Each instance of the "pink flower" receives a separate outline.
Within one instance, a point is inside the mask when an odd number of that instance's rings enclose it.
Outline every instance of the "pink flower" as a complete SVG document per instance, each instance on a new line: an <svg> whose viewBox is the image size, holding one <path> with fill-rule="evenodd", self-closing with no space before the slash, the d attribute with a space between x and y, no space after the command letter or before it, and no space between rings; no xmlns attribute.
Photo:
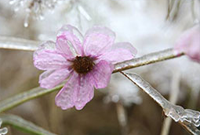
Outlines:
<svg viewBox="0 0 200 135"><path fill-rule="evenodd" d="M60 91L55 98L56 105L60 107L64 110L75 106L77 110L81 109L93 98L94 94L94 88L99 89L104 88L108 85L114 66L113 64L127 60L132 59L136 53L136 49L132 45L128 43L118 43L114 44L115 37L115 33L107 28L103 27L94 27L86 32L84 38L79 31L74 26L67 25L62 28L58 33L56 43L49 41L41 45L40 49L34 53L34 64L39 70L47 70L40 75L39 82L41 87L49 89L54 87L62 82L68 78L68 79L64 86Z"/></svg>
<svg viewBox="0 0 200 135"><path fill-rule="evenodd" d="M178 39L175 45L175 50L179 52L183 52L187 55L193 60L200 63L200 25L198 25L184 32Z"/></svg>

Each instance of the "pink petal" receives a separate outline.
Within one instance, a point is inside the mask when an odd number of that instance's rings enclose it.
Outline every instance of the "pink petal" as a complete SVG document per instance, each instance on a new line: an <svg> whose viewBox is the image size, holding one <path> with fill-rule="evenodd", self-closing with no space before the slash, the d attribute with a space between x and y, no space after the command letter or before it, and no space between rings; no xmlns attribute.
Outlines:
<svg viewBox="0 0 200 135"><path fill-rule="evenodd" d="M63 56L55 51L47 50L39 50L34 53L34 57L33 58L35 67L41 70L49 70L61 68L68 67L71 63L66 60Z"/></svg>
<svg viewBox="0 0 200 135"><path fill-rule="evenodd" d="M92 56L96 56L100 55L105 51L114 43L115 37L115 33L108 29L109 28L103 27L94 27L88 31L85 36L85 39L83 44L84 50L85 55L87 56L92 55Z"/></svg>
<svg viewBox="0 0 200 135"><path fill-rule="evenodd" d="M62 52L68 56L72 56L70 57L77 55L82 55L83 53L83 52L82 48L81 43L83 39L82 35L81 34L78 30L78 29L70 25L66 25L62 27L59 31L57 35L57 42L56 46L58 50Z"/></svg>
<svg viewBox="0 0 200 135"><path fill-rule="evenodd" d="M59 84L66 79L69 75L70 71L66 69L58 69L60 70L56 70L54 71L52 70L46 71L41 74L39 79L40 87L49 89L54 87Z"/></svg>
<svg viewBox="0 0 200 135"><path fill-rule="evenodd" d="M38 58L38 54L39 56L41 52L47 51L51 52L55 51L56 47L55 42L51 41L46 41L48 42L45 42L39 46L38 50L35 51L33 55L34 58Z"/></svg>
<svg viewBox="0 0 200 135"><path fill-rule="evenodd" d="M57 38L57 42L56 40L57 45L58 46L56 46L59 51L63 53L63 54L67 59L71 59L75 57L73 53L76 51L71 49L75 49L74 48L69 46L68 44L70 44L69 41L64 37L66 36L60 36L58 37Z"/></svg>
<svg viewBox="0 0 200 135"><path fill-rule="evenodd" d="M61 109L65 110L69 108L72 108L75 104L74 100L75 101L77 99L76 95L77 96L76 92L77 94L78 81L78 77L79 77L77 73L73 72L71 75L70 79L67 82L64 86L59 92L56 96L55 99L56 104L57 106L63 108Z"/></svg>
<svg viewBox="0 0 200 135"><path fill-rule="evenodd" d="M80 75L79 80L79 85L77 91L77 98L75 104L75 106L77 110L81 110L86 104L87 103L93 98L94 94L94 88L92 83L89 82L91 82L90 78L91 80L90 76L86 75Z"/></svg>
<svg viewBox="0 0 200 135"><path fill-rule="evenodd" d="M190 43L190 48L188 48L188 50L186 52L187 55L193 60L200 63L200 26L199 29L198 33L197 33L194 35L193 36Z"/></svg>
<svg viewBox="0 0 200 135"><path fill-rule="evenodd" d="M114 66L108 62L103 60L101 61L97 64L95 66L93 70L89 73L88 73L90 77L93 82L94 85L96 89L104 88L107 87L108 83L109 83L112 72L114 68Z"/></svg>
<svg viewBox="0 0 200 135"><path fill-rule="evenodd" d="M55 42L51 41L47 41L42 44L40 46L38 50L39 51L47 50L51 50L51 51L56 49L56 45Z"/></svg>
<svg viewBox="0 0 200 135"><path fill-rule="evenodd" d="M99 58L100 59L112 62L112 64L118 63L121 62L128 60L133 59L137 52L135 48L129 43L123 42L125 43L118 43L114 44L110 50L105 52L104 51L104 55L103 53Z"/></svg>
<svg viewBox="0 0 200 135"><path fill-rule="evenodd" d="M200 63L200 25L198 25L184 32L178 39L176 43L174 48L175 50L175 51L187 53L185 54L187 55L193 60Z"/></svg>

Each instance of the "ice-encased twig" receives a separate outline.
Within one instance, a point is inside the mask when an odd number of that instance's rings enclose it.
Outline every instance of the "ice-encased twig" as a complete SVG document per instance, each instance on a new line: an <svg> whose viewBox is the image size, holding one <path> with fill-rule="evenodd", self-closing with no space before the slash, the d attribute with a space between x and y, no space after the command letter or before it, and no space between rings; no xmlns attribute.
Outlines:
<svg viewBox="0 0 200 135"><path fill-rule="evenodd" d="M33 123L22 118L16 115L6 114L1 114L0 117L6 126L7 125L12 126L25 132L28 133L36 135L56 135L56 134L44 129L43 128L38 126Z"/></svg>
<svg viewBox="0 0 200 135"><path fill-rule="evenodd" d="M168 49L161 51L148 54L141 57L132 59L127 61L115 64L115 68L113 72L117 72L133 68L149 64L157 62L162 61L169 59L175 58L181 56L185 54L183 53L178 53L176 52L172 49Z"/></svg>
<svg viewBox="0 0 200 135"><path fill-rule="evenodd" d="M187 122L182 122L184 123L179 123L184 127L188 130L188 131L194 135L200 135L200 130L199 130L193 125Z"/></svg>
<svg viewBox="0 0 200 135"><path fill-rule="evenodd" d="M167 100L156 90L147 82L137 75L136 74L126 73L120 72L140 88L145 92L161 106L166 116L170 117L175 121L180 123L186 127L186 129L190 129L187 131L189 131L195 135L199 135L199 131L196 127L200 126L200 112L194 110L188 109L184 109L183 107L176 105L171 104L168 100ZM185 123L187 122L188 124L186 125Z"/></svg>
<svg viewBox="0 0 200 135"><path fill-rule="evenodd" d="M176 70L174 71L173 72L171 82L171 88L170 86L171 90L170 91L169 102L173 104L176 104L178 99L178 96L180 92L180 87L179 89L180 83L180 71ZM172 120L170 117L167 117L163 122L163 126L161 131L161 135L168 135L169 133Z"/></svg>
<svg viewBox="0 0 200 135"><path fill-rule="evenodd" d="M7 128L3 127L5 128L1 128L0 130L0 135L4 135L7 134L8 131ZM1 127L2 121L0 118L0 127Z"/></svg>
<svg viewBox="0 0 200 135"><path fill-rule="evenodd" d="M22 93L18 94L0 102L0 113L2 112L10 109L25 102L35 98L38 97L42 96L49 93L60 90L63 86L63 84L60 85L51 89L45 89L38 87L32 89L28 91L26 91Z"/></svg>
<svg viewBox="0 0 200 135"><path fill-rule="evenodd" d="M11 37L1 36L0 37L0 48L7 49L21 50L32 51L37 50L39 45L42 42L40 41L36 41L24 39Z"/></svg>

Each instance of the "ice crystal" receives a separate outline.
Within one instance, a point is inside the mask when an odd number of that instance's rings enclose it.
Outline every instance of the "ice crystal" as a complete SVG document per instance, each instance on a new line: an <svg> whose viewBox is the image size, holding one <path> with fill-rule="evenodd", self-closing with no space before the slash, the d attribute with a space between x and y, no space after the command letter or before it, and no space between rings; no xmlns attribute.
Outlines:
<svg viewBox="0 0 200 135"><path fill-rule="evenodd" d="M7 128L3 127L5 128L0 128L0 130L0 135L4 135L7 134L8 131ZM1 127L2 122L0 118L0 127Z"/></svg>
<svg viewBox="0 0 200 135"><path fill-rule="evenodd" d="M9 3L14 6L14 11L16 12L20 10L25 10L26 14L26 16L24 22L24 27L28 27L29 23L29 21L30 17L31 17L42 20L44 19L44 16L43 15L45 10L48 9L52 11L53 11L53 10L58 2L63 1L61 0L10 0L10 2Z"/></svg>

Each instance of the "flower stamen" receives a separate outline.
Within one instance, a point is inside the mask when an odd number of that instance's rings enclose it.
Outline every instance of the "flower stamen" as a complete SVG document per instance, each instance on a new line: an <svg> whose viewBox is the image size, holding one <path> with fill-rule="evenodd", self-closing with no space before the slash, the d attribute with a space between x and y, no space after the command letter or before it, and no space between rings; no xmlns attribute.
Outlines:
<svg viewBox="0 0 200 135"><path fill-rule="evenodd" d="M81 74L85 74L91 71L93 68L95 64L93 60L93 59L88 56L75 56L77 57L73 60L73 64L72 67L77 73Z"/></svg>

